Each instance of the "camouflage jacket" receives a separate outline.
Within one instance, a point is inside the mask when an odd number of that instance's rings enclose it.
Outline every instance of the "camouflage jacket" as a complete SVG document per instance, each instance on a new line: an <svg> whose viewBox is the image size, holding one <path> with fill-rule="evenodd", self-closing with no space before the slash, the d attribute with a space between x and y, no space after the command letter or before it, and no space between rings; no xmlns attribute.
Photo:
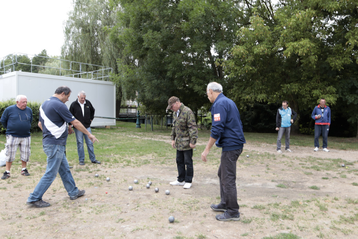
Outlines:
<svg viewBox="0 0 358 239"><path fill-rule="evenodd" d="M184 151L189 150L191 149L189 145L190 143L195 145L198 137L198 131L194 114L191 109L187 107L183 104L182 103L179 109L179 115L178 117L176 112L173 113L173 125L172 129L171 138L173 140L175 140L175 147L180 151Z"/></svg>

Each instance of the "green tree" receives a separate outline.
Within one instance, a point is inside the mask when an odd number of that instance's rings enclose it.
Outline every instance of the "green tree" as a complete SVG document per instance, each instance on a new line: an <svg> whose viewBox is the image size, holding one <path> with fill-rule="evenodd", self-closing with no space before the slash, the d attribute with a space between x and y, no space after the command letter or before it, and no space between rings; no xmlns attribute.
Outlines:
<svg viewBox="0 0 358 239"><path fill-rule="evenodd" d="M239 30L242 15L238 1L196 0L169 1L157 0L136 0L132 1L126 0L111 0L114 6L120 5L122 9L118 14L117 27L112 29L112 38L122 50L118 64L120 68L120 74L118 80L122 85L128 98L135 98L137 92L139 101L146 106L147 112L163 114L169 97L175 95L195 111L208 102L205 94L206 84L211 81L217 81L226 85L225 74L219 60L229 58L229 51L236 42L235 32Z"/></svg>
<svg viewBox="0 0 358 239"><path fill-rule="evenodd" d="M38 73L44 67L40 67L45 65L49 59L49 55L48 57L47 52L44 48L44 50L42 50L40 54L35 55L32 59L32 72L34 73Z"/></svg>
<svg viewBox="0 0 358 239"><path fill-rule="evenodd" d="M116 80L118 73L117 58L119 58L120 50L117 44L114 44L110 39L110 34L108 29L115 26L116 13L119 7L110 6L109 1L107 0L75 0L73 10L69 13L69 17L66 23L65 30L65 42L62 48L62 56L67 60L105 66L113 68L113 74L112 78ZM71 69L76 70L87 71L101 70L101 68L99 67L88 65L72 64ZM117 83L117 113L119 113L119 108L121 104L122 94L121 85Z"/></svg>
<svg viewBox="0 0 358 239"><path fill-rule="evenodd" d="M354 63L356 69L357 31L355 25L357 21L357 3L348 1L320 0L299 1L283 0L273 7L270 1L246 1L246 14L252 13L249 25L242 27L238 33L238 43L232 50L233 58L226 61L225 65L230 72L230 81L233 87L228 94L242 107L258 102L276 103L286 99L290 101L292 107L299 113L301 109L312 107L316 104L320 97L325 97L329 105L335 104L339 95L338 89L343 70Z"/></svg>

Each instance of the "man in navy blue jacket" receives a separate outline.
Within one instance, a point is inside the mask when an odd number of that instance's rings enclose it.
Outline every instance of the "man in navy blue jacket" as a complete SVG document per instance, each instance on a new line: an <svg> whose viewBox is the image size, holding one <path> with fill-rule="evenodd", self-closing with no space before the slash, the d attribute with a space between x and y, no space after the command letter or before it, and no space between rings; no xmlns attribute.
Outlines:
<svg viewBox="0 0 358 239"><path fill-rule="evenodd" d="M241 123L239 111L235 103L224 95L222 87L219 83L212 82L207 85L207 94L209 101L213 104L211 108L212 120L212 124L211 135L206 147L201 156L202 159L205 163L207 160L207 156L211 148L215 143L217 147L222 147L221 161L218 173L220 184L220 191L221 201L218 205L212 204L211 206L212 210L216 211L225 212L216 216L216 219L220 221L236 221L240 220L239 206L237 202L236 177L236 163L243 150L243 144L246 143L243 132L242 121Z"/></svg>
<svg viewBox="0 0 358 239"><path fill-rule="evenodd" d="M327 142L330 124L331 122L331 112L330 108L326 105L326 100L322 98L319 105L314 108L311 116L314 121L315 119L315 133L314 144L315 148L314 150L316 153L319 149L319 137L322 133L323 141L323 151L328 152L330 151L327 148Z"/></svg>
<svg viewBox="0 0 358 239"><path fill-rule="evenodd" d="M27 107L27 97L24 95L18 95L16 98L16 104L8 107L5 109L1 117L0 121L6 130L6 141L5 145L6 165L6 170L1 178L2 179L8 179L10 176L10 171L11 167L16 155L17 148L21 149L20 150L20 156L22 167L21 175L26 176L30 175L26 167L27 163L29 160L31 153L31 137L30 133L31 125L33 118L32 112L31 108Z"/></svg>

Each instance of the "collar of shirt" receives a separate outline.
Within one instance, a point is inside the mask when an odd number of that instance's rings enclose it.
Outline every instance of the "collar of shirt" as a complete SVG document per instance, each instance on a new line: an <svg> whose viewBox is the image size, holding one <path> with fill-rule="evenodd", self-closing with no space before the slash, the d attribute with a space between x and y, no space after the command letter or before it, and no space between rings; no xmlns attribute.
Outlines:
<svg viewBox="0 0 358 239"><path fill-rule="evenodd" d="M177 113L177 118L179 116L180 110L178 109L176 113Z"/></svg>
<svg viewBox="0 0 358 239"><path fill-rule="evenodd" d="M86 103L86 102L85 100L83 104L82 104L77 100L81 107L82 113L84 117L84 106Z"/></svg>

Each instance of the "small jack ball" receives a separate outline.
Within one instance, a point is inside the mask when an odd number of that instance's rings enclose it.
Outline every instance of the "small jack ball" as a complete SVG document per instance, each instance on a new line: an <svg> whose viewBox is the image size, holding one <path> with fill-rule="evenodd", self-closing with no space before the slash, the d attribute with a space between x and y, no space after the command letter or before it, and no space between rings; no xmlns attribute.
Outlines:
<svg viewBox="0 0 358 239"><path fill-rule="evenodd" d="M107 176L106 181L110 181L110 178L108 177Z"/></svg>
<svg viewBox="0 0 358 239"><path fill-rule="evenodd" d="M166 195L169 195L170 193L169 189L168 191L167 189L165 192Z"/></svg>
<svg viewBox="0 0 358 239"><path fill-rule="evenodd" d="M340 165L343 167L345 167L345 164Z"/></svg>
<svg viewBox="0 0 358 239"><path fill-rule="evenodd" d="M138 184L138 180L136 178L134 181L135 184Z"/></svg>
<svg viewBox="0 0 358 239"><path fill-rule="evenodd" d="M175 219L173 216L170 216L169 218L169 222L172 223L174 223Z"/></svg>
<svg viewBox="0 0 358 239"><path fill-rule="evenodd" d="M133 187L131 186L129 186L129 191L132 191L133 189Z"/></svg>
<svg viewBox="0 0 358 239"><path fill-rule="evenodd" d="M159 188L155 188L155 192L158 193L159 192Z"/></svg>
<svg viewBox="0 0 358 239"><path fill-rule="evenodd" d="M148 185L147 183L146 188L149 189L150 187L149 183Z"/></svg>

